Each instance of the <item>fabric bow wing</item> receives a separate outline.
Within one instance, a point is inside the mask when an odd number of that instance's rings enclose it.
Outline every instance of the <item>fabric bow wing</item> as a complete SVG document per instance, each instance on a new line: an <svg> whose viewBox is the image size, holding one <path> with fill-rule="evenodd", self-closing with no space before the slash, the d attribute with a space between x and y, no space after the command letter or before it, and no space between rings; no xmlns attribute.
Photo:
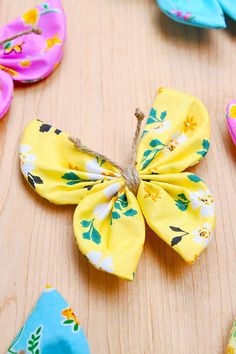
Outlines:
<svg viewBox="0 0 236 354"><path fill-rule="evenodd" d="M20 150L21 171L33 189L39 194L55 204L78 204L74 216L74 231L80 250L90 261L96 267L124 278L133 279L133 274L143 247L145 232L144 222L140 208L134 195L126 187L119 170L110 163L99 157L79 150L71 140L68 135L53 127L35 119L25 129Z"/></svg>
<svg viewBox="0 0 236 354"><path fill-rule="evenodd" d="M161 89L156 99L136 153L136 148L142 116L137 114L139 120L132 148L132 159L128 168L123 168L104 156L94 152L82 145L80 141L71 139L68 135L53 127L36 120L29 124L24 133L20 150L21 168L30 185L42 196L55 204L78 204L74 216L74 230L79 249L95 267L123 278L132 280L142 251L145 238L145 226L144 217L149 225L160 237L177 251L187 262L192 263L199 255L209 242L214 224L214 210L213 201L209 191L200 178L191 173L181 172L191 165L195 164L205 156L209 147L209 119L205 109L198 100L184 94L169 90Z"/></svg>
<svg viewBox="0 0 236 354"><path fill-rule="evenodd" d="M66 21L63 9L60 0L50 0L30 10L0 30L0 118L4 115L9 107L12 98L13 84L13 80L22 83L29 83L36 82L48 76L56 67L62 58L66 34Z"/></svg>
<svg viewBox="0 0 236 354"><path fill-rule="evenodd" d="M226 26L224 16L224 12L233 19L236 20L236 9L234 0L197 0L199 1L191 0L188 1L184 0L177 0L173 1L167 0L157 0L161 10L168 16L172 19L176 21L184 24L188 24L194 26L208 28L225 28Z"/></svg>
<svg viewBox="0 0 236 354"><path fill-rule="evenodd" d="M215 215L213 199L207 187L199 177L191 173L182 172L187 168L196 164L208 153L210 129L208 115L206 110L199 100L179 92L161 89L155 100L152 108L137 151L137 167L141 180L137 197L146 221L156 234L171 246L189 263L193 263L210 241L215 223Z"/></svg>

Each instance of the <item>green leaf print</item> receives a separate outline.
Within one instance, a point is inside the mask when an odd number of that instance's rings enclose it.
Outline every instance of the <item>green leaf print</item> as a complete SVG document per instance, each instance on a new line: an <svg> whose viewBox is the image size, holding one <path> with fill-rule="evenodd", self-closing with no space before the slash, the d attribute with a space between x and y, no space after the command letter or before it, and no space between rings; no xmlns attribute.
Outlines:
<svg viewBox="0 0 236 354"><path fill-rule="evenodd" d="M159 139L154 139L150 141L149 146L153 148L154 149L149 149L144 151L142 161L142 170L146 168L152 161L155 157L165 146Z"/></svg>
<svg viewBox="0 0 236 354"><path fill-rule="evenodd" d="M73 328L74 331L78 331L79 329L79 325L76 323Z"/></svg>
<svg viewBox="0 0 236 354"><path fill-rule="evenodd" d="M112 214L112 219L119 219L121 217L119 213L115 211L113 211Z"/></svg>
<svg viewBox="0 0 236 354"><path fill-rule="evenodd" d="M60 178L67 180L67 185L74 185L79 183L83 181L83 179L81 178L73 172L68 172L70 173L66 173Z"/></svg>
<svg viewBox="0 0 236 354"><path fill-rule="evenodd" d="M84 227L88 227L90 224L90 222L85 220L81 222L81 225Z"/></svg>
<svg viewBox="0 0 236 354"><path fill-rule="evenodd" d="M122 216L123 215L127 217L132 217L136 215L137 213L137 211L136 210L131 208L127 210L125 210L128 206L128 201L126 196L123 192L123 194L121 194L114 204L114 207L111 216L110 224L112 225L114 219L115 220L120 219Z"/></svg>
<svg viewBox="0 0 236 354"><path fill-rule="evenodd" d="M100 244L101 242L101 237L99 232L93 227L92 230L91 238L93 241L94 242L97 244Z"/></svg>
<svg viewBox="0 0 236 354"><path fill-rule="evenodd" d="M154 147L161 146L163 145L159 139L153 139L149 144L150 146L154 148Z"/></svg>
<svg viewBox="0 0 236 354"><path fill-rule="evenodd" d="M83 228L88 228L88 230L82 233L82 236L84 239L91 240L95 243L98 244L102 243L101 242L101 236L100 234L94 226L94 220L96 219L91 219L93 220L85 220L81 221L81 224Z"/></svg>
<svg viewBox="0 0 236 354"><path fill-rule="evenodd" d="M161 122L162 124L167 116L167 111L162 111L159 117L157 117L157 110L153 108L152 108L150 112L149 118L148 118L146 126L154 124L156 124L151 127L151 130L157 128L160 124ZM149 127L148 129L145 129L142 134L142 137L146 135L149 131Z"/></svg>
<svg viewBox="0 0 236 354"><path fill-rule="evenodd" d="M147 125L159 122L163 122L167 115L167 112L165 111L161 112L160 116L158 118L157 115L157 110L153 108L152 108L150 112L150 113L149 117L147 121Z"/></svg>
<svg viewBox="0 0 236 354"><path fill-rule="evenodd" d="M97 156L96 157L97 163L98 163L101 168L102 166L106 161L103 159Z"/></svg>
<svg viewBox="0 0 236 354"><path fill-rule="evenodd" d="M4 45L4 49L7 49L11 47L12 46L12 42L8 42Z"/></svg>
<svg viewBox="0 0 236 354"><path fill-rule="evenodd" d="M137 214L137 211L133 209L130 209L126 211L123 213L125 216L131 216L131 217Z"/></svg>
<svg viewBox="0 0 236 354"><path fill-rule="evenodd" d="M180 198L176 200L175 199L176 205L181 211L186 211L190 202L187 198L184 193L180 193L182 194L179 194L176 196Z"/></svg>
<svg viewBox="0 0 236 354"><path fill-rule="evenodd" d="M43 326L41 326L37 328L36 332L31 334L30 339L28 341L28 351L34 354L40 353L40 351L38 347L42 334L41 335L42 327Z"/></svg>
<svg viewBox="0 0 236 354"><path fill-rule="evenodd" d="M90 232L88 231L89 232L84 232L82 235L84 239L90 240L91 238Z"/></svg>
<svg viewBox="0 0 236 354"><path fill-rule="evenodd" d="M72 320L67 320L63 321L63 323L64 325L71 324L75 321Z"/></svg>
<svg viewBox="0 0 236 354"><path fill-rule="evenodd" d="M202 181L201 178L194 174L190 174L186 177L190 178L188 179L191 180L191 181L196 183Z"/></svg>
<svg viewBox="0 0 236 354"><path fill-rule="evenodd" d="M208 140L206 139L204 139L202 145L205 150L209 150L210 144Z"/></svg>
<svg viewBox="0 0 236 354"><path fill-rule="evenodd" d="M209 141L206 139L205 138L202 142L202 146L203 150L197 151L197 154L201 155L201 159L206 156L207 153L209 149L210 145Z"/></svg>
<svg viewBox="0 0 236 354"><path fill-rule="evenodd" d="M44 2L43 6L45 9L49 9L49 4L45 3Z"/></svg>
<svg viewBox="0 0 236 354"><path fill-rule="evenodd" d="M128 206L128 202L127 198L125 194L121 194L120 197L119 197L117 202L121 204L122 208L126 208Z"/></svg>
<svg viewBox="0 0 236 354"><path fill-rule="evenodd" d="M203 158L206 156L207 152L206 150L200 150L202 151L198 151L197 154L201 155L202 159Z"/></svg>

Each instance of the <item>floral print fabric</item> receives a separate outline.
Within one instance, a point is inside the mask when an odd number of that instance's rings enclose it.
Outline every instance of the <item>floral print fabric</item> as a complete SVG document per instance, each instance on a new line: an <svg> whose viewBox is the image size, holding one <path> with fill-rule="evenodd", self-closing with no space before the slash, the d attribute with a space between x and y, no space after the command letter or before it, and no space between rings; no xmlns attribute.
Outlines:
<svg viewBox="0 0 236 354"><path fill-rule="evenodd" d="M62 296L54 289L48 286L42 294L33 310L22 328L8 349L7 354L16 354L20 353L31 354L62 354L66 353L75 354L89 354L90 352L86 338L80 325L79 321L74 313Z"/></svg>
<svg viewBox="0 0 236 354"><path fill-rule="evenodd" d="M212 195L200 177L190 172L184 172L185 169L196 164L204 158L209 148L210 125L207 111L198 99L176 91L165 89L160 89L155 100L138 146L136 167L141 180L138 191L137 197L129 190L119 170L108 162L92 154L80 151L73 143L67 134L39 120L33 120L26 128L21 142L20 153L21 170L26 180L38 194L56 204L73 204L77 205L74 215L74 232L80 250L96 268L129 280L133 279L145 239L145 220L158 236L183 257L190 264L194 262L211 240L215 222L215 213Z"/></svg>
<svg viewBox="0 0 236 354"><path fill-rule="evenodd" d="M66 21L63 9L60 0L49 0L28 11L18 18L0 30L0 41L4 40L33 27L39 28L42 32L40 35L33 33L22 36L0 45L0 118L6 113L11 103L13 87L13 80L24 83L30 83L38 81L48 76L56 67L61 60L63 55L63 47L65 42L66 32Z"/></svg>
<svg viewBox="0 0 236 354"><path fill-rule="evenodd" d="M235 145L236 145L236 101L234 100L235 101L231 101L227 108L227 112L226 116L227 124L230 134Z"/></svg>
<svg viewBox="0 0 236 354"><path fill-rule="evenodd" d="M236 8L234 0L191 0L157 0L161 10L168 16L172 19L178 22L191 25L200 27L213 28L226 28L226 23L224 17L224 12L233 19L236 20Z"/></svg>

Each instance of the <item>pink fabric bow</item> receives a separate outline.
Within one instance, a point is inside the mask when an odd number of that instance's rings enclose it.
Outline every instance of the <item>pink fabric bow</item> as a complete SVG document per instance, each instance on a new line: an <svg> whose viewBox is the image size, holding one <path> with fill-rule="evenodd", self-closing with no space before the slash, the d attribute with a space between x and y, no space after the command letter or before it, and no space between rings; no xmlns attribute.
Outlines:
<svg viewBox="0 0 236 354"><path fill-rule="evenodd" d="M235 145L236 145L236 100L232 101L231 101L227 108L227 114L226 116L227 124L230 134Z"/></svg>
<svg viewBox="0 0 236 354"><path fill-rule="evenodd" d="M63 48L66 36L66 18L60 0L49 0L28 11L18 18L0 30L0 118L6 113L9 108L12 99L13 87L13 80L22 83L33 83L45 78L54 70L62 58L63 54ZM32 31L33 32L26 34L23 33Z"/></svg>

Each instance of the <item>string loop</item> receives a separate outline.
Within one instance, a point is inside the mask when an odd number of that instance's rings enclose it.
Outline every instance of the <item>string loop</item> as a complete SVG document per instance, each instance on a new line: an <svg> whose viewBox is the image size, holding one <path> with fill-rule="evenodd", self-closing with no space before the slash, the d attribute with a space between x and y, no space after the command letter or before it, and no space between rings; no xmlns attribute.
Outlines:
<svg viewBox="0 0 236 354"><path fill-rule="evenodd" d="M2 45L15 39L23 36L26 35L33 33L37 35L41 35L42 34L42 30L38 27L37 27L34 26L29 29L18 33L5 39L1 41L0 40L0 45Z"/></svg>
<svg viewBox="0 0 236 354"><path fill-rule="evenodd" d="M89 154L95 155L103 160L108 162L119 170L129 190L136 196L138 191L138 189L140 182L140 178L137 170L136 169L136 153L138 141L140 136L141 124L145 116L138 108L135 112L135 116L137 119L137 123L132 145L131 157L130 162L127 167L124 168L106 156L95 151L82 144L81 140L78 138L69 138L79 150Z"/></svg>

